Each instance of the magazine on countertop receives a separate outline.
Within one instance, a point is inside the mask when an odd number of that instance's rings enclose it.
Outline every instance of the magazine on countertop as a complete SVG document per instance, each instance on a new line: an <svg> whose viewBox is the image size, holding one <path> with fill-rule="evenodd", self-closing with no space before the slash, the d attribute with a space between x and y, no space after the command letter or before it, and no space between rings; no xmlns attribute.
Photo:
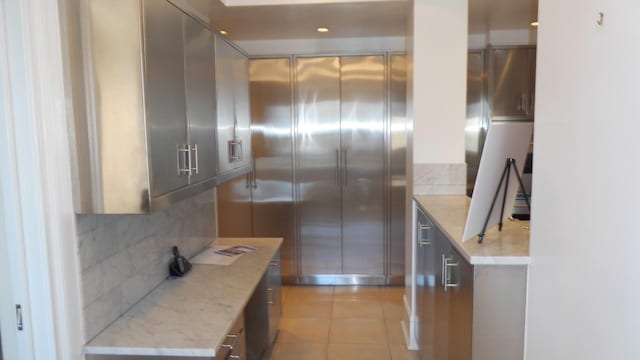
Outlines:
<svg viewBox="0 0 640 360"><path fill-rule="evenodd" d="M229 256L239 256L244 254L248 252L251 252L256 250L256 248L244 245L239 245L235 246L232 246L232 247L215 250L215 253L222 255Z"/></svg>
<svg viewBox="0 0 640 360"><path fill-rule="evenodd" d="M196 264L219 265L230 265L242 255L249 252L256 251L255 247L245 245L225 246L213 245L191 259L191 263Z"/></svg>

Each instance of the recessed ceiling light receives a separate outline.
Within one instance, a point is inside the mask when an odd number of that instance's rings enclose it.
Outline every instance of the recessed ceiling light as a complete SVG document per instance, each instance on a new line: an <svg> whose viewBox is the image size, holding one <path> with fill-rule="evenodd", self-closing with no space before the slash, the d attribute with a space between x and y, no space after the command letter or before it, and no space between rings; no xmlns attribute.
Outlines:
<svg viewBox="0 0 640 360"><path fill-rule="evenodd" d="M329 29L326 27L317 27L317 32L324 33L329 32Z"/></svg>
<svg viewBox="0 0 640 360"><path fill-rule="evenodd" d="M222 35L228 35L228 32L224 30L220 30L219 33Z"/></svg>
<svg viewBox="0 0 640 360"><path fill-rule="evenodd" d="M529 24L533 27L538 27L539 24L538 21L534 21Z"/></svg>

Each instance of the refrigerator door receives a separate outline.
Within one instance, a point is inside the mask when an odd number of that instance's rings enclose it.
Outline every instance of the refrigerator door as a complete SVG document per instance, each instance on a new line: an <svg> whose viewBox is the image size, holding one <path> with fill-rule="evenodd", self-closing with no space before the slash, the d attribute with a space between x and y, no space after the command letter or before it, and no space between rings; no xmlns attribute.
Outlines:
<svg viewBox="0 0 640 360"><path fill-rule="evenodd" d="M338 57L316 57L312 58L296 58L296 76L297 128L296 141L298 154L296 169L298 200L297 208L298 212L301 249L301 275L334 274L342 274L341 209L341 175L339 169L342 157L340 150L340 61Z"/></svg>
<svg viewBox="0 0 640 360"><path fill-rule="evenodd" d="M389 150L390 154L389 167L390 206L389 273L392 282L403 282L405 273L405 230L406 164L407 139L406 116L406 94L407 62L406 55L395 54L390 56L390 76L389 80L390 92L389 104L390 108L390 141Z"/></svg>
<svg viewBox="0 0 640 360"><path fill-rule="evenodd" d="M250 61L251 132L254 155L254 177L252 183L253 237L283 237L283 243L280 249L282 275L289 280L296 277L295 225L293 195L292 92L290 58L271 58L269 59L254 59Z"/></svg>
<svg viewBox="0 0 640 360"><path fill-rule="evenodd" d="M341 137L342 147L341 156L342 190L343 274L384 275L385 245L385 87L385 65L383 56L355 56L341 58L340 76L341 94Z"/></svg>

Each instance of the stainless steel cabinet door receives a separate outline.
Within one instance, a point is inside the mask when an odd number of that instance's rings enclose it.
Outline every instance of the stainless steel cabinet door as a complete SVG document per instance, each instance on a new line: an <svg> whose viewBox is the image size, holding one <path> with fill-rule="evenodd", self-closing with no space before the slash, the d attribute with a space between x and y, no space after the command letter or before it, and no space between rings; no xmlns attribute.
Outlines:
<svg viewBox="0 0 640 360"><path fill-rule="evenodd" d="M296 136L298 156L296 169L297 179L299 226L301 249L301 275L334 274L342 274L340 173L339 169L341 161L340 144L340 62L338 57L319 57L315 58L298 58L296 62L297 76L297 132Z"/></svg>
<svg viewBox="0 0 640 360"><path fill-rule="evenodd" d="M390 111L390 188L390 209L391 213L390 232L390 265L389 272L392 277L398 276L404 278L405 272L405 241L406 167L407 135L406 128L406 90L407 64L406 55L391 55L390 60L390 97L389 101Z"/></svg>
<svg viewBox="0 0 640 360"><path fill-rule="evenodd" d="M453 286L448 288L450 305L449 314L448 358L452 360L472 360L472 354L473 314L473 279L474 275L473 268L464 258L454 251L452 255L453 259L449 268L450 278L448 281ZM501 294L496 294L496 296L501 296Z"/></svg>
<svg viewBox="0 0 640 360"><path fill-rule="evenodd" d="M149 154L152 172L151 187L153 196L161 195L188 184L188 175L180 173L179 168L186 166L186 154L179 152L180 147L187 144L187 130L186 123L183 40L183 13L166 1L158 1L144 0L144 24L145 96Z"/></svg>
<svg viewBox="0 0 640 360"><path fill-rule="evenodd" d="M250 89L252 146L254 155L254 180L252 186L253 237L283 237L283 243L280 249L282 275L289 280L296 277L295 225L293 195L292 93L290 58L277 58L275 59L254 59L250 61Z"/></svg>
<svg viewBox="0 0 640 360"><path fill-rule="evenodd" d="M277 253L273 258L268 268L267 283L267 298L269 327L269 346L273 346L278 332L280 320L282 312L282 294L281 289L282 285L280 253Z"/></svg>
<svg viewBox="0 0 640 360"><path fill-rule="evenodd" d="M341 94L341 162L342 188L343 274L384 275L385 208L385 97L385 65L383 56L355 56L341 58L340 76Z"/></svg>
<svg viewBox="0 0 640 360"><path fill-rule="evenodd" d="M185 59L186 111L189 131L189 143L192 147L191 154L191 183L196 183L213 177L216 173L216 156L215 133L216 122L215 103L214 50L213 37L210 31L189 17L184 15Z"/></svg>
<svg viewBox="0 0 640 360"><path fill-rule="evenodd" d="M434 325L435 317L436 265L437 260L436 247L436 232L434 227L430 220L422 212L418 207L417 211L416 232L416 249L421 261L417 263L417 272L420 277L415 281L418 288L418 299L417 308L419 316L419 328L418 335L420 350L420 359L434 359L433 355L434 349Z"/></svg>
<svg viewBox="0 0 640 360"><path fill-rule="evenodd" d="M230 147L229 142L233 140L235 136L235 95L233 70L234 54L236 50L217 34L215 37L215 70L217 125L218 167L220 174L234 169L235 164L230 160Z"/></svg>
<svg viewBox="0 0 640 360"><path fill-rule="evenodd" d="M449 291L445 291L445 282L447 278L445 272L446 270L444 260L452 258L453 250L447 238L443 233L436 229L436 243L435 276L434 307L433 338L433 359L449 359L448 355L449 345Z"/></svg>
<svg viewBox="0 0 640 360"><path fill-rule="evenodd" d="M234 169L251 163L251 137L250 128L251 120L250 116L249 89L249 63L247 57L238 51L234 49L233 64L234 90L234 101L236 121L236 134L241 143L239 146L239 160L233 164Z"/></svg>
<svg viewBox="0 0 640 360"><path fill-rule="evenodd" d="M528 108L529 80L530 76L529 67L529 48L499 48L490 50L490 87L489 92L491 96L491 115L493 119L500 120L498 119L525 117L528 115Z"/></svg>

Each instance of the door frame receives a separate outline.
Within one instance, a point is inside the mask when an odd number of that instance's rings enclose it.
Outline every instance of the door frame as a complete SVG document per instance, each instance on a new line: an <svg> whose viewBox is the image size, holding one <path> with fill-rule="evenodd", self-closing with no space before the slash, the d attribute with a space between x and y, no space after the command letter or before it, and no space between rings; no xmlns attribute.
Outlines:
<svg viewBox="0 0 640 360"><path fill-rule="evenodd" d="M55 0L5 0L0 3L0 124L0 166L3 170L0 183L0 267L8 276L0 277L0 284L4 290L0 296L0 324L2 328L2 344L6 359L82 359L84 342L79 263L71 178L67 120L72 118L70 93L65 85L60 4ZM15 308L16 304L21 304L24 326L22 331L17 330Z"/></svg>

